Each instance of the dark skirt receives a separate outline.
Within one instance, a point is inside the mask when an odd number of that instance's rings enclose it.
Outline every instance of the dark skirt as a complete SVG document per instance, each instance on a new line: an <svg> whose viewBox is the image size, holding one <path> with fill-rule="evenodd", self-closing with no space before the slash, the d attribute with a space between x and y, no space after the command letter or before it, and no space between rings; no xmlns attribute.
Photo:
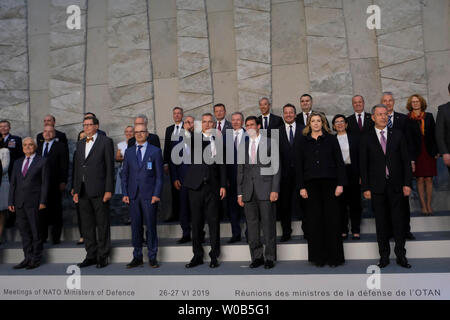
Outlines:
<svg viewBox="0 0 450 320"><path fill-rule="evenodd" d="M416 169L415 170L414 175L417 177L430 177L437 176L437 168L436 159L430 156L426 148L424 136L422 134L421 139L421 151L418 157L415 162Z"/></svg>

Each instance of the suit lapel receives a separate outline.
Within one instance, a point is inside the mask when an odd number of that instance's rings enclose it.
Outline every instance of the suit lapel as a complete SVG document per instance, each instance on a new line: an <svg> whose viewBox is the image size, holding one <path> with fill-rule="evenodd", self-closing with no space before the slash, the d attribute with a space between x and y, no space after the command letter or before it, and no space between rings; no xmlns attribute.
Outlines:
<svg viewBox="0 0 450 320"><path fill-rule="evenodd" d="M371 132L372 142L375 146L376 144L376 148L383 156L385 155L380 142L378 138L377 134L374 127L373 131L372 129Z"/></svg>
<svg viewBox="0 0 450 320"><path fill-rule="evenodd" d="M386 150L386 154L387 156L390 151L391 147L393 138L393 131L390 129L388 129Z"/></svg>
<svg viewBox="0 0 450 320"><path fill-rule="evenodd" d="M32 171L35 167L39 161L40 157L40 156L36 154L33 160L29 166L29 167L26 174L24 178L25 180L29 175L30 171ZM21 175L23 174L21 173L20 173Z"/></svg>
<svg viewBox="0 0 450 320"><path fill-rule="evenodd" d="M141 169L148 160L150 154L150 150L149 145L148 143L145 154L144 155L143 160L140 167Z"/></svg>
<svg viewBox="0 0 450 320"><path fill-rule="evenodd" d="M96 138L92 147L86 159L86 161L87 161L94 151L96 147L99 143L100 136L101 135L97 134L97 138ZM85 143L86 145L86 140Z"/></svg>

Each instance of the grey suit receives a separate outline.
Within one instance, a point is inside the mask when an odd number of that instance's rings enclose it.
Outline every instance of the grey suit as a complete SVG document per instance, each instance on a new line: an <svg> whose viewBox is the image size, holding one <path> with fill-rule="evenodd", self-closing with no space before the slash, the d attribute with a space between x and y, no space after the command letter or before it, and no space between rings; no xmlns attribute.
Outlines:
<svg viewBox="0 0 450 320"><path fill-rule="evenodd" d="M245 146L245 164L238 164L237 183L237 187L238 195L242 195L242 199L245 204L244 207L248 228L248 240L252 261L263 258L263 247L260 234L260 229L262 226L265 246L264 255L266 260L276 261L276 207L275 203L270 202L270 193L275 192L279 193L281 172L279 166L274 166L273 170L269 170L272 163L266 164L262 164L260 160L260 153L264 154L267 149L267 155L271 155L273 150L274 157L278 155L278 150L274 148L276 142L262 135L257 151L257 164L250 164L249 153L251 145L251 139L247 140ZM261 168L272 172L267 175L262 175Z"/></svg>
<svg viewBox="0 0 450 320"><path fill-rule="evenodd" d="M450 153L450 102L447 103L438 107L435 131L436 133L436 139L438 150L441 155ZM450 174L450 166L448 169Z"/></svg>

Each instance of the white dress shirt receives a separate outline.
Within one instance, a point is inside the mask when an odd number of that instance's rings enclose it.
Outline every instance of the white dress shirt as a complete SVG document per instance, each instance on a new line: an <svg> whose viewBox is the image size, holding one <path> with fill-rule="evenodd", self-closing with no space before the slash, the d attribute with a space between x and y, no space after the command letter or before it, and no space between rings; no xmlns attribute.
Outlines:
<svg viewBox="0 0 450 320"><path fill-rule="evenodd" d="M256 153L256 157L258 153L258 148L261 138L261 134L260 134L254 139L250 138L249 145L248 155L249 155L251 161L252 153L251 155L252 146L253 142L255 142L256 150L255 148ZM257 162L257 159L256 160Z"/></svg>
<svg viewBox="0 0 450 320"><path fill-rule="evenodd" d="M35 152L34 154L29 157L30 159L29 163L28 168L29 169L32 163L34 158L35 158L36 154ZM27 156L26 155L22 164L22 169L21 171L22 173L25 166L27 160Z"/></svg>
<svg viewBox="0 0 450 320"><path fill-rule="evenodd" d="M128 145L127 141L123 141L117 144L118 150L120 150L121 156L124 157L125 152L128 146Z"/></svg>
<svg viewBox="0 0 450 320"><path fill-rule="evenodd" d="M292 126L292 130L294 138L295 138L296 127L296 123L295 121L291 124L285 123L286 132L288 139L288 141L291 142L289 139L290 139L290 126Z"/></svg>
<svg viewBox="0 0 450 320"><path fill-rule="evenodd" d="M350 152L350 148L347 134L342 134L344 135L337 135L337 138L339 143L343 158L345 164L351 164Z"/></svg>
<svg viewBox="0 0 450 320"><path fill-rule="evenodd" d="M174 130L172 134L173 135L180 134L181 130L183 127L184 122L182 121L178 124L175 123L174 126ZM178 125L178 130L177 128Z"/></svg>
<svg viewBox="0 0 450 320"><path fill-rule="evenodd" d="M57 139L55 138L50 141L49 142L45 141L44 142L42 148L42 155L44 155L45 147L48 142L48 152L50 152L52 146L54 141Z"/></svg>
<svg viewBox="0 0 450 320"><path fill-rule="evenodd" d="M357 124L358 124L358 120L360 114L361 115L361 119L362 127L364 127L365 113L364 111L360 113L356 113L355 111L355 115Z"/></svg>
<svg viewBox="0 0 450 320"><path fill-rule="evenodd" d="M215 157L216 155L216 149L215 140L214 140L212 135L208 136L204 134L206 133L202 133L205 138L210 141L211 151L212 157Z"/></svg>
<svg viewBox="0 0 450 320"><path fill-rule="evenodd" d="M233 128L233 143L234 145L234 140L236 137L237 135L237 143L238 147L240 145L244 130L241 128L237 130L234 130Z"/></svg>
<svg viewBox="0 0 450 320"><path fill-rule="evenodd" d="M384 136L386 139L386 143L387 145L388 135L388 130L387 125L385 128L380 130L381 129L375 128L378 139L381 145L381 133L379 132L383 131L384 132Z"/></svg>
<svg viewBox="0 0 450 320"><path fill-rule="evenodd" d="M96 140L98 136L98 133L97 133L92 137L93 139L93 141L86 142L85 151L85 158L87 158Z"/></svg>
<svg viewBox="0 0 450 320"><path fill-rule="evenodd" d="M270 113L266 115L262 115L262 123L261 125L263 129L267 129L270 125ZM267 117L267 127L265 127L265 119L263 118Z"/></svg>
<svg viewBox="0 0 450 320"><path fill-rule="evenodd" d="M309 114L310 115L312 111L311 109L308 113L302 112L302 114L304 121L305 126L306 126Z"/></svg>

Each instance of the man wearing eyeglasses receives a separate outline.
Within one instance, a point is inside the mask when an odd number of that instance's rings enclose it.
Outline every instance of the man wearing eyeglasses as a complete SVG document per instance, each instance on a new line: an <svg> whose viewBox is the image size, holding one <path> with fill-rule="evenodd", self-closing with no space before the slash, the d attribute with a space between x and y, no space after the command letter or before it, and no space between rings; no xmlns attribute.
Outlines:
<svg viewBox="0 0 450 320"><path fill-rule="evenodd" d="M96 264L99 269L107 266L111 246L109 208L109 200L111 199L114 188L114 148L112 139L98 133L98 128L99 122L97 118L91 117L86 117L83 122L83 126L86 138L77 142L74 160L74 180L73 184L74 188L73 201L79 204L83 229L83 233L87 254L85 260L81 263L77 265L81 268Z"/></svg>

